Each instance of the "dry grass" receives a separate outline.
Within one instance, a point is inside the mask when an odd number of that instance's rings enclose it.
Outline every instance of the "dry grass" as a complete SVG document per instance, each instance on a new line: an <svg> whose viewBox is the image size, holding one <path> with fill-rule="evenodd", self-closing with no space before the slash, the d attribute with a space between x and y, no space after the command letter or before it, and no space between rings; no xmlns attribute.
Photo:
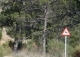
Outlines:
<svg viewBox="0 0 80 57"><path fill-rule="evenodd" d="M2 37L0 41L0 44L3 44L10 40L13 41L14 41L14 39L8 35L7 36L6 28L4 26L2 32Z"/></svg>
<svg viewBox="0 0 80 57"><path fill-rule="evenodd" d="M18 52L13 52L12 55L8 56L3 56L6 57L42 57L44 56L40 53L36 52L30 52L20 51ZM46 53L46 57L54 57L54 56L47 54Z"/></svg>

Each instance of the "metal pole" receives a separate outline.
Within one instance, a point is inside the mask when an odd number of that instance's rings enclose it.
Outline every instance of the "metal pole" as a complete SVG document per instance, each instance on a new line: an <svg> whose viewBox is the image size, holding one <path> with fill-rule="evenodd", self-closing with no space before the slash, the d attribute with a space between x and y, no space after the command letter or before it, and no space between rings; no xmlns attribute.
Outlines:
<svg viewBox="0 0 80 57"><path fill-rule="evenodd" d="M65 57L67 56L67 36L65 36Z"/></svg>

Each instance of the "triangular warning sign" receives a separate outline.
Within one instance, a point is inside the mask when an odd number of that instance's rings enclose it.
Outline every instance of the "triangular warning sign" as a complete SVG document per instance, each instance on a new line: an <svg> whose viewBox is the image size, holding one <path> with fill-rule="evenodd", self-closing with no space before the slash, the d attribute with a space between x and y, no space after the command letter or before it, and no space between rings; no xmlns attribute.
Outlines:
<svg viewBox="0 0 80 57"><path fill-rule="evenodd" d="M70 36L70 33L66 27L62 33L62 36Z"/></svg>

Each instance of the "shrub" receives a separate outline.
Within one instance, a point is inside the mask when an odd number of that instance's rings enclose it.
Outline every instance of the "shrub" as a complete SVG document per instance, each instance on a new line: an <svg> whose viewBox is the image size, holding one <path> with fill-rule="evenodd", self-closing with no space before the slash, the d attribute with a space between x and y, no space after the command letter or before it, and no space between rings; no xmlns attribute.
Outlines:
<svg viewBox="0 0 80 57"><path fill-rule="evenodd" d="M49 53L54 55L56 57L64 57L64 45L66 45L62 42L55 40L57 39L53 39L49 41L48 45L48 49ZM67 56L70 57L72 55L73 49L71 46L67 45Z"/></svg>
<svg viewBox="0 0 80 57"><path fill-rule="evenodd" d="M80 57L80 46L77 46L74 51L73 53L73 57Z"/></svg>
<svg viewBox="0 0 80 57"><path fill-rule="evenodd" d="M14 34L15 36L14 32L16 31L13 31L12 26L10 29L8 26L7 33L8 34L12 37L14 38Z"/></svg>
<svg viewBox="0 0 80 57"><path fill-rule="evenodd" d="M0 57L2 57L11 53L11 51L10 46L9 48L7 41L5 44L1 45L0 46Z"/></svg>
<svg viewBox="0 0 80 57"><path fill-rule="evenodd" d="M26 44L26 42L24 43L23 44L23 49L27 50L28 51L34 50L33 49L33 44L34 42L32 40L28 41L28 39Z"/></svg>
<svg viewBox="0 0 80 57"><path fill-rule="evenodd" d="M0 28L0 40L2 36L2 28Z"/></svg>

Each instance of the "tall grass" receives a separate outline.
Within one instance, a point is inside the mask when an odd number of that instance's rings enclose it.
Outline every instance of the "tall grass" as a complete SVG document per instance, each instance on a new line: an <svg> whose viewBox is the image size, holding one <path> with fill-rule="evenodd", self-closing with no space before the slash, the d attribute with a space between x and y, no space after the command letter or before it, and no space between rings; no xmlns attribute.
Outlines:
<svg viewBox="0 0 80 57"><path fill-rule="evenodd" d="M11 50L9 46L8 47L8 42L4 43L6 44L0 45L0 57L2 57L6 55L9 55L11 52Z"/></svg>
<svg viewBox="0 0 80 57"><path fill-rule="evenodd" d="M16 57L43 57L42 53L34 52L29 52L19 51L21 52L13 53L13 55L11 56ZM55 57L49 54L46 54L46 57Z"/></svg>

